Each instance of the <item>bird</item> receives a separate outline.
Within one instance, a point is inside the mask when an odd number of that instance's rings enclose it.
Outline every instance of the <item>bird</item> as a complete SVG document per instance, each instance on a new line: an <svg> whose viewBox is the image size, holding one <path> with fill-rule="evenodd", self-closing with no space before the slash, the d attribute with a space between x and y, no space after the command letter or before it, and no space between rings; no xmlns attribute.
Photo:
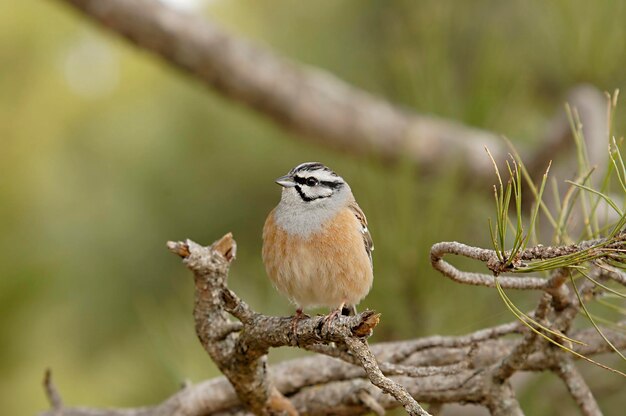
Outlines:
<svg viewBox="0 0 626 416"><path fill-rule="evenodd" d="M316 162L307 162L298 165L274 181L282 187L280 202L268 215L263 228L262 257L267 274L279 292L287 296L297 309L294 318L294 333L298 320L309 316L303 313L303 308L328 307L330 312L327 318L329 322L340 314L347 315L356 314L356 306L370 291L373 281L373 269L372 252L374 248L366 217L357 203L347 182L340 176L322 163Z"/></svg>

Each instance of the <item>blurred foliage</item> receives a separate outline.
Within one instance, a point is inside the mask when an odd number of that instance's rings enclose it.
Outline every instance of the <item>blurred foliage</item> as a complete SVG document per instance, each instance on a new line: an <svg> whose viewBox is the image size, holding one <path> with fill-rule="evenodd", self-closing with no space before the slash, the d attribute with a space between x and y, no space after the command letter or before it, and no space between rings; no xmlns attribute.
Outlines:
<svg viewBox="0 0 626 416"><path fill-rule="evenodd" d="M450 165L433 175L421 176L405 162L391 166L332 152L310 145L239 105L226 101L153 57L100 30L56 1L28 1L0 3L0 360L0 401L5 415L30 414L47 407L40 383L45 368L50 366L68 404L127 406L159 402L186 379L196 381L218 375L196 340L191 319L192 291L190 275L165 248L165 240L189 237L206 244L232 230L240 246L230 285L256 308L267 313L290 315L293 308L272 289L264 274L259 252L263 220L280 196L272 180L303 160L321 160L348 179L370 222L375 244L375 286L362 305L384 313L376 340L398 339L433 334L459 334L513 319L492 289L459 286L430 269L428 250L434 242L452 239L489 247L487 217L492 213L490 185L467 186L461 170ZM189 5L230 30L296 60L324 68L358 86L412 108L465 122L529 143L541 135L548 119L562 107L566 91L578 83L590 83L603 90L626 89L626 9L623 1L590 2L581 0L474 2L391 0L387 1L327 0L314 2L234 0L168 2ZM550 377L540 377L526 383L521 396L529 414L572 414L565 390ZM607 415L625 407L622 378L589 368L590 383ZM521 310L534 305L536 298L511 293ZM272 352L273 361L298 354L286 349ZM617 131L624 131L625 117L617 114Z"/></svg>

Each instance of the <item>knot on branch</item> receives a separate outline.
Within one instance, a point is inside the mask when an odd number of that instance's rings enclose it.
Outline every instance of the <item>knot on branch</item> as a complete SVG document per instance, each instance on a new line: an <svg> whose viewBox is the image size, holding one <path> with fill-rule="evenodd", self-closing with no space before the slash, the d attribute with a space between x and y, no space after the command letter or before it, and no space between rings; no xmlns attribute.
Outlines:
<svg viewBox="0 0 626 416"><path fill-rule="evenodd" d="M503 273L514 270L524 265L521 261L521 259L517 256L511 260L507 257L500 259L496 256L490 258L486 263L486 267L493 272L494 276L498 276Z"/></svg>

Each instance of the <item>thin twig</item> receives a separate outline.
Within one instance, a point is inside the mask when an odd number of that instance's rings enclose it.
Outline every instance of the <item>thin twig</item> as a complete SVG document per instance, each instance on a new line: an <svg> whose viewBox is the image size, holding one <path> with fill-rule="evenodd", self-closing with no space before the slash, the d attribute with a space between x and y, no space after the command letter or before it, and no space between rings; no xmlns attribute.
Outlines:
<svg viewBox="0 0 626 416"><path fill-rule="evenodd" d="M425 416L429 415L406 390L403 386L384 376L379 367L374 356L364 340L351 337L344 341L350 350L360 361L368 377L373 384L392 396L402 404L407 412L411 415Z"/></svg>
<svg viewBox="0 0 626 416"><path fill-rule="evenodd" d="M488 274L468 272L462 271L443 260L443 256L447 254L459 255L483 262L488 265L499 262L496 252L494 250L482 249L455 242L440 242L432 246L431 251L431 263L433 267L447 277L459 283L491 287L496 287L496 283L493 274ZM547 284L547 280L539 277L525 277L499 276L500 285L504 288L515 289L533 290L546 288Z"/></svg>
<svg viewBox="0 0 626 416"><path fill-rule="evenodd" d="M365 390L360 390L357 396L363 403L365 405L374 413L378 416L382 416L386 413L384 408Z"/></svg>
<svg viewBox="0 0 626 416"><path fill-rule="evenodd" d="M51 407L54 412L60 413L63 408L63 402L61 397L56 387L53 382L52 377L52 372L50 369L46 369L43 383L45 392Z"/></svg>
<svg viewBox="0 0 626 416"><path fill-rule="evenodd" d="M564 382L569 392L581 410L581 411L584 416L602 416L602 413L591 391L583 378L572 362L571 358L563 354L562 355L562 359L560 359L558 365L554 370Z"/></svg>

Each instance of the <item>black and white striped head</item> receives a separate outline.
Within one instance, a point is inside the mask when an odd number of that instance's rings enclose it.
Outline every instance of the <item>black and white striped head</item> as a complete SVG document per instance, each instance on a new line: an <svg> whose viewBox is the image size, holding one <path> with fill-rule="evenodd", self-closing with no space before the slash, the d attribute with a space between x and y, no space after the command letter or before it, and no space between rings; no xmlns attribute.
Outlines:
<svg viewBox="0 0 626 416"><path fill-rule="evenodd" d="M338 211L347 206L354 198L348 184L338 175L323 164L315 162L309 162L298 165L286 175L276 179L276 183L283 187L280 201L274 215L277 225L293 235L299 235L305 237L320 229L326 221L336 215Z"/></svg>
<svg viewBox="0 0 626 416"><path fill-rule="evenodd" d="M293 197L297 196L303 203L310 204L322 203L326 199L350 189L344 180L334 172L323 164L316 162L306 162L295 167L286 175L276 179L276 183L283 187L283 193Z"/></svg>

